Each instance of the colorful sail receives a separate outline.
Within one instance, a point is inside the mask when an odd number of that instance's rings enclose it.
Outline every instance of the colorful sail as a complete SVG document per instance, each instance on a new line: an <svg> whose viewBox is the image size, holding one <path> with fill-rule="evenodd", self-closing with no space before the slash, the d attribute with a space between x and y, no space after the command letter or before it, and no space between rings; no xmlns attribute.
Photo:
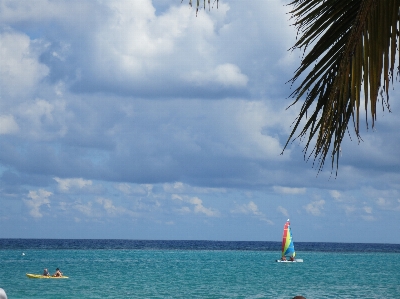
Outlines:
<svg viewBox="0 0 400 299"><path fill-rule="evenodd" d="M295 252L292 235L290 227L290 224L289 219L288 219L284 226L282 244L282 257L286 256L290 256L295 257Z"/></svg>

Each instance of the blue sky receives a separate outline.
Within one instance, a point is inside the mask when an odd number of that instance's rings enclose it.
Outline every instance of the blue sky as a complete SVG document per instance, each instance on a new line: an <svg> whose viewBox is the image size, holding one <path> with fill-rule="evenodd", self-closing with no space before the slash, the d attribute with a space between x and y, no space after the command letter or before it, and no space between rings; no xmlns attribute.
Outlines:
<svg viewBox="0 0 400 299"><path fill-rule="evenodd" d="M186 1L146 0L125 1L37 0L32 1L0 0L0 238L100 238L155 239L256 240L280 241L285 220L290 217L294 239L300 241L400 243L400 166L399 103L399 85L395 81L390 100L391 113L379 109L374 130L362 124L362 142L358 142L351 128L343 143L338 176L332 175L329 160L321 174L303 159L303 142L295 141L280 155L300 106L289 108L291 88L287 82L299 64L303 53L287 51L296 41L296 32L289 19L287 1L220 1L218 9L196 12Z"/></svg>

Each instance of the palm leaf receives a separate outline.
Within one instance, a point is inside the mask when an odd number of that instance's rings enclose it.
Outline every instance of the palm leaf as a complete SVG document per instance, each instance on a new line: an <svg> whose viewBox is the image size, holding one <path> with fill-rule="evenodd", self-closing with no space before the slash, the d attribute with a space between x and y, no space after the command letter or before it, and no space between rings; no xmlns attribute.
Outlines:
<svg viewBox="0 0 400 299"><path fill-rule="evenodd" d="M197 13L200 7L200 0L196 0L196 16L197 14ZM206 6L206 0L203 0L203 7L205 10ZM192 8L193 5L192 0L189 0L189 4ZM208 6L210 7L211 0L207 0ZM214 0L214 4L216 1L217 5L217 9L218 7L219 0ZM181 4L183 1L185 0L181 0Z"/></svg>
<svg viewBox="0 0 400 299"><path fill-rule="evenodd" d="M399 18L400 0L295 0L289 4L293 7L291 14L300 36L292 50L301 49L307 52L291 80L293 85L301 76L306 76L291 94L294 100L292 105L300 101L304 100L298 116L294 122L293 129L284 148L286 148L291 140L306 138L305 157L313 144L313 148L309 156L319 161L319 171L323 166L327 155L331 151L332 169L336 163L336 172L338 167L340 146L351 119L353 120L356 135L360 141L359 129L360 99L363 90L366 109L369 104L373 127L376 119L376 104L380 94L383 103L388 105L389 95L389 86L394 76L396 51L400 60L399 41ZM302 121L306 121L304 127L300 128ZM366 122L368 128L368 118L366 110Z"/></svg>

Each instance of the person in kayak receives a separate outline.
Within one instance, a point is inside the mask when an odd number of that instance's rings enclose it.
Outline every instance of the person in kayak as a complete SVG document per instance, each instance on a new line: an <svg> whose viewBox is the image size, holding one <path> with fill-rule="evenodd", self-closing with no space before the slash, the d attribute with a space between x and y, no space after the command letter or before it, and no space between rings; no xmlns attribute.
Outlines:
<svg viewBox="0 0 400 299"><path fill-rule="evenodd" d="M61 277L63 275L61 271L60 272L59 268L56 268L56 271L54 275L52 276L55 277Z"/></svg>
<svg viewBox="0 0 400 299"><path fill-rule="evenodd" d="M42 275L45 276L50 276L49 271L48 273L48 269L45 268Z"/></svg>

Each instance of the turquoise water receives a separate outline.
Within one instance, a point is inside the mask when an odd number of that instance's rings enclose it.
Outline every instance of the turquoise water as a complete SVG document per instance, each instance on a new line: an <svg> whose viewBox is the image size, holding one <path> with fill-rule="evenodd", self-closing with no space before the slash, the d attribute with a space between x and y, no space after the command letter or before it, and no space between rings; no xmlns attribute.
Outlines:
<svg viewBox="0 0 400 299"><path fill-rule="evenodd" d="M304 259L304 263L276 263L275 259L281 254L277 251L225 250L100 250L96 249L80 250L59 250L40 249L24 250L25 255L19 250L0 250L1 269L0 274L0 287L6 290L9 299L36 298L221 298L293 298L296 294L308 298L397 298L400 293L400 253L358 253L304 252L298 253L298 257ZM52 274L58 266L61 271L71 278L62 280L46 279L28 279L24 273L41 273L46 266Z"/></svg>

